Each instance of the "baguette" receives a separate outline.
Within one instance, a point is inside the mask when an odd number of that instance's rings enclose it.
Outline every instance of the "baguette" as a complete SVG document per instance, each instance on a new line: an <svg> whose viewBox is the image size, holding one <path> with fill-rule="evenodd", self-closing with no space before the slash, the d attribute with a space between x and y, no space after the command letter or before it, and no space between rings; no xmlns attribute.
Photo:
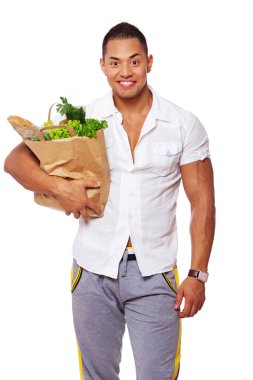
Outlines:
<svg viewBox="0 0 253 380"><path fill-rule="evenodd" d="M30 121L18 116L10 115L7 119L19 135L24 139L28 139L35 135L39 130L40 129L31 122Z"/></svg>

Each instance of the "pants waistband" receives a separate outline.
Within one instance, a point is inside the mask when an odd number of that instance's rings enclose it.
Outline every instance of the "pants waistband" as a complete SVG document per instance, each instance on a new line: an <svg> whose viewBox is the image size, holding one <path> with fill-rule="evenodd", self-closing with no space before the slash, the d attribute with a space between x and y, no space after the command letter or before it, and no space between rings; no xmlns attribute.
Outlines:
<svg viewBox="0 0 253 380"><path fill-rule="evenodd" d="M127 261L136 260L136 255L134 254L130 254L128 253L127 257ZM122 256L121 261L123 261L123 257Z"/></svg>
<svg viewBox="0 0 253 380"><path fill-rule="evenodd" d="M124 259L124 256L127 256L126 261L136 260L136 258L133 247L131 246L127 246L125 250L123 257L122 255L121 261L125 260Z"/></svg>

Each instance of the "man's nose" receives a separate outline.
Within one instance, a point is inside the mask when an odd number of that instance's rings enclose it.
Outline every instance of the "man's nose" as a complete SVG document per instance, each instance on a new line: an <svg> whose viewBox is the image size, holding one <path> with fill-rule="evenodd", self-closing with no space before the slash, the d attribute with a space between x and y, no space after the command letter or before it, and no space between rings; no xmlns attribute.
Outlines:
<svg viewBox="0 0 253 380"><path fill-rule="evenodd" d="M121 76L125 77L129 77L132 76L132 72L131 68L128 63L124 63L126 64L122 64L121 67L121 73L120 71Z"/></svg>

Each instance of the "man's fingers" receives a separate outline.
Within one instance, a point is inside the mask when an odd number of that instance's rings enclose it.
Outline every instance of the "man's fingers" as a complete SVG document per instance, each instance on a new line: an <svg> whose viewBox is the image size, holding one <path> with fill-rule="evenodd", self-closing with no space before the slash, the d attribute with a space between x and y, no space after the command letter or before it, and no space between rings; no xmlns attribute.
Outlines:
<svg viewBox="0 0 253 380"><path fill-rule="evenodd" d="M73 212L73 214L74 218L79 219L80 217L80 213L78 210L77 212Z"/></svg>
<svg viewBox="0 0 253 380"><path fill-rule="evenodd" d="M82 218L87 221L87 219L88 221L90 217L89 216L85 208L83 209L82 209L80 213L81 213Z"/></svg>
<svg viewBox="0 0 253 380"><path fill-rule="evenodd" d="M183 310L179 313L179 317L182 318L188 317L192 317L200 311L202 307L204 302L201 302L195 303L191 300L185 300L185 305Z"/></svg>
<svg viewBox="0 0 253 380"><path fill-rule="evenodd" d="M179 314L178 314L180 318L191 317L195 315L202 307L205 301L205 291L204 284L189 277L187 277L182 283L179 287L175 305L175 310L179 310ZM182 303L183 298L184 300L184 304L182 312L179 309L179 307Z"/></svg>
<svg viewBox="0 0 253 380"><path fill-rule="evenodd" d="M84 179L83 183L84 181L84 186L87 187L93 188L97 188L101 186L101 182L99 181L85 181Z"/></svg>
<svg viewBox="0 0 253 380"><path fill-rule="evenodd" d="M101 215L103 215L103 210L92 201L90 200L88 200L86 204L86 207L88 207L93 210L94 210L96 214Z"/></svg>
<svg viewBox="0 0 253 380"><path fill-rule="evenodd" d="M78 180L72 182L72 187L73 193L71 189L67 191L73 195L70 199L66 205L65 214L68 215L73 214L74 218L79 219L81 215L85 221L90 218L88 213L87 208L91 209L99 216L103 216L103 209L87 197L86 189L91 188L97 188L101 186L101 181L92 181Z"/></svg>
<svg viewBox="0 0 253 380"><path fill-rule="evenodd" d="M179 311L179 316L180 318L184 318L190 316L191 311L192 307L192 303L188 301L185 298L185 303L184 308L180 313Z"/></svg>
<svg viewBox="0 0 253 380"><path fill-rule="evenodd" d="M198 314L196 313L200 310L199 309L196 305L193 305L188 316L188 317L192 317L196 314Z"/></svg>
<svg viewBox="0 0 253 380"><path fill-rule="evenodd" d="M183 300L183 292L179 289L177 293L175 305L174 306L175 310L179 310Z"/></svg>
<svg viewBox="0 0 253 380"><path fill-rule="evenodd" d="M88 220L90 217L87 211L87 207L93 210L94 210L97 215L102 216L103 214L103 209L102 209L93 202L91 201L87 201L85 207L84 207L79 211L65 211L65 213L68 217L71 213L77 219L79 219L81 215L84 218L82 219Z"/></svg>
<svg viewBox="0 0 253 380"><path fill-rule="evenodd" d="M98 215L102 216L103 214L103 209L102 209L95 203L88 198L87 197L86 205L85 203L85 208L89 207L91 209ZM101 186L101 182L99 181L84 181L85 188L96 188ZM90 217L88 215L85 211L84 213L84 218L86 219Z"/></svg>

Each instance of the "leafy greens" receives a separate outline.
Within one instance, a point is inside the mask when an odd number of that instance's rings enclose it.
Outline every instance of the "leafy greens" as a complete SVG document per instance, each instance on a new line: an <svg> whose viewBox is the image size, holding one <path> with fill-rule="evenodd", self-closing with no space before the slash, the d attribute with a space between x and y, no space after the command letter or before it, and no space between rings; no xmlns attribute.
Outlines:
<svg viewBox="0 0 253 380"><path fill-rule="evenodd" d="M60 97L62 103L58 103L56 107L58 113L67 117L67 119L60 122L60 126L55 128L43 131L43 135L46 141L67 138L71 137L69 130L64 126L68 126L73 128L77 136L81 137L85 136L90 138L95 137L98 130L107 128L109 126L105 120L101 120L90 118L86 118L85 111L83 107L74 107L72 104L68 103L67 98ZM45 121L44 126L47 127L52 126L54 123L50 120L46 122ZM40 141L39 137L36 135L31 138L34 141Z"/></svg>

